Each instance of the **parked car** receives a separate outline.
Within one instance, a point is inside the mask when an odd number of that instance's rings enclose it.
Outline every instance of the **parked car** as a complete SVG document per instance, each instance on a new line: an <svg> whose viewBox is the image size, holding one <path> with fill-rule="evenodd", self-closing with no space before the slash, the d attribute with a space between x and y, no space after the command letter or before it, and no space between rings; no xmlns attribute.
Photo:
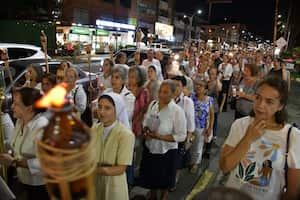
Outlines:
<svg viewBox="0 0 300 200"><path fill-rule="evenodd" d="M2 111L11 114L12 95L12 91L13 87L20 87L24 85L26 80L25 78L25 74L27 71L28 63L26 62L22 63L20 60L16 65L11 65L10 67L11 71L22 71L16 75L18 73L13 73L13 84L9 84L9 80L6 74L7 73L4 73L6 84L6 86L4 90L5 99L3 102L2 107ZM79 77L77 81L78 84L82 84L87 94L88 94L89 80L89 76L91 76L92 83L95 87L96 85L96 74L87 72L82 70L81 68L75 65L71 65L77 69ZM57 69L61 62L62 61L56 60L51 60L48 62L49 68L49 72L50 72L55 74ZM41 62L39 63L33 63L34 66L38 66L42 68L43 72L46 72L46 64L45 62ZM3 67L2 70L4 70Z"/></svg>
<svg viewBox="0 0 300 200"><path fill-rule="evenodd" d="M33 60L37 59L37 60L41 59L45 59L45 55L41 48L37 46L25 44L7 43L0 43L0 48L3 49L7 49L7 52L9 56L9 61L20 60ZM50 59L50 58L48 55L48 59ZM0 65L2 61L0 61Z"/></svg>

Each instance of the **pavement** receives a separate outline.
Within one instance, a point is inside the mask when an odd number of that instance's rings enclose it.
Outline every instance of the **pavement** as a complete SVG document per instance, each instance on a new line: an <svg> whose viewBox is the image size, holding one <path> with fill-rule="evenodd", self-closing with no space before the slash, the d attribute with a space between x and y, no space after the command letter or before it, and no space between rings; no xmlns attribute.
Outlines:
<svg viewBox="0 0 300 200"><path fill-rule="evenodd" d="M192 174L186 169L182 171L181 176L177 185L177 189L173 192L169 192L168 200L192 200L195 194L196 194L207 188L217 186L223 185L227 177L223 175L219 168L219 157L220 151L226 138L229 131L231 125L234 120L234 110L229 110L228 112L224 112L219 115L219 119L218 136L216 140L212 146L210 160L204 159L201 163L200 167L196 174ZM300 83L293 81L291 85L291 89L287 109L289 118L288 122L292 123L296 123L300 126L300 103L299 99L300 95ZM133 195L133 193L137 193L145 195L149 195L149 191L138 187L134 187L131 192L131 198Z"/></svg>

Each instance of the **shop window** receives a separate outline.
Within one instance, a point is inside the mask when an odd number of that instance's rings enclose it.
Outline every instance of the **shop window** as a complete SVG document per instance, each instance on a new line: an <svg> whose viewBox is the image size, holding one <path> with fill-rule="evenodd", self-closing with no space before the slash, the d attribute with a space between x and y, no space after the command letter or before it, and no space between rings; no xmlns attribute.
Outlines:
<svg viewBox="0 0 300 200"><path fill-rule="evenodd" d="M131 8L131 0L120 0L121 7L122 6L126 8Z"/></svg>

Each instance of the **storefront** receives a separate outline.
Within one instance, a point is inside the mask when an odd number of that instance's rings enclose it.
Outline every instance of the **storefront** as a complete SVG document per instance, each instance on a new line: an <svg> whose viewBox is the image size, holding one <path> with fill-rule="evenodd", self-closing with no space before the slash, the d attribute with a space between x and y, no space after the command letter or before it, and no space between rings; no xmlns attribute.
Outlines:
<svg viewBox="0 0 300 200"><path fill-rule="evenodd" d="M58 46L69 51L73 50L77 50L78 55L84 51L84 45L89 44L91 44L93 40L93 33L96 29L86 27L70 26L57 26L56 31L56 39Z"/></svg>
<svg viewBox="0 0 300 200"><path fill-rule="evenodd" d="M117 50L128 45L133 45L134 43L134 38L135 34L136 26L131 24L127 24L109 21L103 20L96 20L96 22L97 28L101 28L108 31L109 33L108 38L105 38L107 39L100 41L105 43L105 46L109 45L107 44L112 44L115 50Z"/></svg>
<svg viewBox="0 0 300 200"><path fill-rule="evenodd" d="M97 26L85 26L77 24L72 24L72 26L56 26L56 38L57 44L63 48L67 48L68 44L70 46L79 47L82 54L84 45L91 44L93 53L109 53L109 45L112 44L115 50L119 49L128 45L134 45L134 40L136 25L126 24L102 20L97 20L96 23Z"/></svg>

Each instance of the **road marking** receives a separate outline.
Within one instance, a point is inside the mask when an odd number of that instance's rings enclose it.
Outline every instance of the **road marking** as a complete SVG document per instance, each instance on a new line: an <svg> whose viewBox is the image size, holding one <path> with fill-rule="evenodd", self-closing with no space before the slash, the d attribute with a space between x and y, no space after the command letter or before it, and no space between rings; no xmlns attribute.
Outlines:
<svg viewBox="0 0 300 200"><path fill-rule="evenodd" d="M209 183L211 179L212 178L214 173L208 170L205 170L205 171L199 179L198 181L190 193L186 198L185 200L192 200L194 196L206 188L206 187Z"/></svg>

